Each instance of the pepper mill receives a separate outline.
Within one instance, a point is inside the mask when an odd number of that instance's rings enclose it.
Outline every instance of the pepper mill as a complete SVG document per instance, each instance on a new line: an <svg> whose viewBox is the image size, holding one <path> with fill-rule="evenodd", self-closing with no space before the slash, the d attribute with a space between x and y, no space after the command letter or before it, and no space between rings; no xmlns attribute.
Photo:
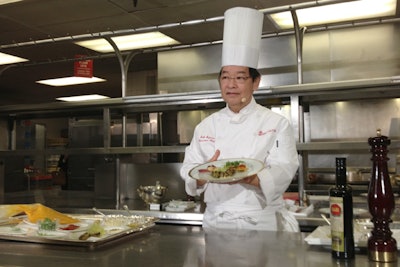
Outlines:
<svg viewBox="0 0 400 267"><path fill-rule="evenodd" d="M391 216L395 206L394 197L389 177L387 163L388 159L387 154L387 146L391 143L387 136L382 136L379 128L377 131L377 137L372 137L368 139L368 142L371 147L372 159L373 164L368 194L368 203L369 211L372 216L371 220L374 226L368 241L368 255L370 260L377 262L393 262L397 261L397 246L396 241L393 237L389 225L392 221Z"/></svg>

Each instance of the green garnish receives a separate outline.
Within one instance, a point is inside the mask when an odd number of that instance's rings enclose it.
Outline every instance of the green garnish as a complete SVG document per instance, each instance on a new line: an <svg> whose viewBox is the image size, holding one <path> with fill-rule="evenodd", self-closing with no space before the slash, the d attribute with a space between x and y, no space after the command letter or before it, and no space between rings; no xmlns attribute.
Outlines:
<svg viewBox="0 0 400 267"><path fill-rule="evenodd" d="M228 161L226 162L224 167L228 168L231 167L236 167L245 162L243 161Z"/></svg>
<svg viewBox="0 0 400 267"><path fill-rule="evenodd" d="M39 222L39 228L40 230L55 231L56 229L56 222L48 218L45 218L43 221Z"/></svg>
<svg viewBox="0 0 400 267"><path fill-rule="evenodd" d="M100 221L95 221L89 228L87 231L88 234L91 235L98 235L100 236L104 234L105 233L105 229L100 225Z"/></svg>

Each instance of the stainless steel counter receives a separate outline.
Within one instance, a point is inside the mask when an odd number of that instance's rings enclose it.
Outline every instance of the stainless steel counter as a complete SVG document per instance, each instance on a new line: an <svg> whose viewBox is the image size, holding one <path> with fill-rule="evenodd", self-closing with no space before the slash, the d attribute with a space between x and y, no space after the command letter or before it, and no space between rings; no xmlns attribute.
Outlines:
<svg viewBox="0 0 400 267"><path fill-rule="evenodd" d="M191 211L183 212L172 212L149 210L131 210L130 212L134 214L159 218L158 224L188 225L193 226L202 226L203 214L204 213ZM326 223L322 217L316 213L311 216L305 217L298 217L297 219L299 223L302 232L311 232L317 227L322 225L326 225ZM77 214L89 214L94 213L92 209L74 209L63 208L65 209L58 209L64 213ZM101 212L105 214L119 214L128 215L127 211L123 210L109 209L100 209Z"/></svg>
<svg viewBox="0 0 400 267"><path fill-rule="evenodd" d="M85 251L80 249L60 246L48 246L18 242L0 241L0 266L55 266L59 267L70 266L100 267L105 266L204 266L292 266L296 267L345 266L383 266L374 264L368 260L365 250L358 250L355 260L348 263L338 263L331 258L329 247L310 246L304 242L305 233L262 232L250 231L229 231L205 232L200 226L166 225L157 225L149 231L137 236L133 236L114 244L91 251ZM384 266L397 266L396 262Z"/></svg>

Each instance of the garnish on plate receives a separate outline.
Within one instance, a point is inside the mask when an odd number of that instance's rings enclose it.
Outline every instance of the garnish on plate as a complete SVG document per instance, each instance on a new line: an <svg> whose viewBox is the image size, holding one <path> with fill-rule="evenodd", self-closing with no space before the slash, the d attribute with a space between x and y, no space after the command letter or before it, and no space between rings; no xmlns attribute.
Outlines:
<svg viewBox="0 0 400 267"><path fill-rule="evenodd" d="M80 226L73 224L69 224L68 226L64 227L60 227L61 230L67 230L68 232L68 230L72 231L70 230L75 230L79 228Z"/></svg>
<svg viewBox="0 0 400 267"><path fill-rule="evenodd" d="M100 223L100 221L95 221L89 228L85 233L80 236L79 235L79 240L86 240L90 237L101 237L104 233L105 235L105 230L103 226Z"/></svg>
<svg viewBox="0 0 400 267"><path fill-rule="evenodd" d="M243 172L247 170L248 169L244 161L227 161L223 166L219 168L215 168L211 171L211 175L215 178L220 178L229 177L233 176L236 172Z"/></svg>

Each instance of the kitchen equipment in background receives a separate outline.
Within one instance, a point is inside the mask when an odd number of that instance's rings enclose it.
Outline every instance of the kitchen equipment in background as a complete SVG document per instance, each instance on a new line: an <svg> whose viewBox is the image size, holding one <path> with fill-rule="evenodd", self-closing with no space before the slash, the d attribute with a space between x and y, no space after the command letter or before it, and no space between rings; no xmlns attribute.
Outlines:
<svg viewBox="0 0 400 267"><path fill-rule="evenodd" d="M320 183L335 184L335 170L330 168L315 168L309 170L307 178L307 182L312 184L315 183ZM347 183L352 184L369 184L370 179L371 175L371 171L370 168L358 167L348 167L346 173L347 179Z"/></svg>
<svg viewBox="0 0 400 267"><path fill-rule="evenodd" d="M164 199L166 191L167 191L167 187L161 185L159 181L157 181L155 186L140 186L137 190L138 193L141 199L148 205L151 210L160 210L160 204L163 199Z"/></svg>

